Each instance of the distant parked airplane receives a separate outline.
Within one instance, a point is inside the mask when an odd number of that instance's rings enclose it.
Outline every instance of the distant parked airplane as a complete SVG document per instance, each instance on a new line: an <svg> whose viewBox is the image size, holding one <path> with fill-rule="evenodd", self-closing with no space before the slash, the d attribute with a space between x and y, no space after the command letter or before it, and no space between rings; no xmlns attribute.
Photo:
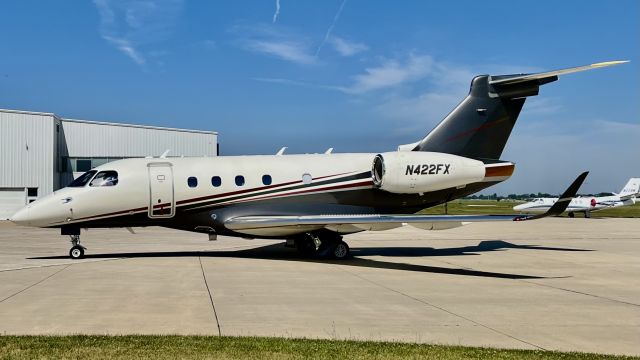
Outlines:
<svg viewBox="0 0 640 360"><path fill-rule="evenodd" d="M614 193L614 196L596 197L578 197L571 200L565 212L568 212L569 217L574 217L576 212L580 212L584 213L585 217L589 218L591 212L605 209L636 204L636 198L639 194L640 190L640 178L631 178L618 194ZM537 198L532 201L512 207L514 210L524 212L546 212L559 198Z"/></svg>
<svg viewBox="0 0 640 360"><path fill-rule="evenodd" d="M626 61L613 61L542 73L492 76L482 75L472 78L469 95L424 138L416 143L399 146L398 152L338 154L328 151L324 154L284 155L284 149L276 155L246 156L225 156L206 158L145 158L120 160L98 166L82 175L65 188L30 204L11 217L11 221L21 225L62 229L60 234L71 236L72 246L70 253L71 258L83 258L85 248L80 243L81 228L160 226L208 234L211 240L218 235L284 239L304 254L342 259L349 256L349 247L342 239L342 235L368 230L386 230L407 224L427 230L447 229L476 221L523 221L562 213L586 177L586 173L581 174L555 204L543 215L416 215L420 210L466 196L508 179L513 173L515 163L499 159L527 97L538 95L540 86L556 81L560 75L620 64Z"/></svg>

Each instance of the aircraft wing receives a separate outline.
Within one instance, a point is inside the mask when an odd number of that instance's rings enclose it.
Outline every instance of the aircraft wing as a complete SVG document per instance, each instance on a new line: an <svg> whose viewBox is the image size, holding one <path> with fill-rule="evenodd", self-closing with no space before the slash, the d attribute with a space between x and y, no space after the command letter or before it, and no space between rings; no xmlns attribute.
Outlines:
<svg viewBox="0 0 640 360"><path fill-rule="evenodd" d="M526 74L512 75L492 76L489 82L492 85L507 85L520 83L534 80L538 80L541 83L545 83L557 80L557 76L572 73L621 64L629 62L630 61L608 61L588 65L540 73Z"/></svg>
<svg viewBox="0 0 640 360"><path fill-rule="evenodd" d="M640 193L633 193L635 194L630 194L622 196L620 196L620 200L623 201L628 200L632 198L637 197L640 195Z"/></svg>
<svg viewBox="0 0 640 360"><path fill-rule="evenodd" d="M425 215L403 214L373 214L351 215L312 215L290 216L244 216L232 218L224 222L227 228L241 233L254 234L266 233L272 228L284 228L319 229L324 228L341 232L352 232L366 230L386 230L408 224L426 230L438 230L451 228L474 222L501 221L524 221L537 219L549 216L559 215L565 211L570 202L574 197L587 176L588 172L580 174L547 212L536 215Z"/></svg>

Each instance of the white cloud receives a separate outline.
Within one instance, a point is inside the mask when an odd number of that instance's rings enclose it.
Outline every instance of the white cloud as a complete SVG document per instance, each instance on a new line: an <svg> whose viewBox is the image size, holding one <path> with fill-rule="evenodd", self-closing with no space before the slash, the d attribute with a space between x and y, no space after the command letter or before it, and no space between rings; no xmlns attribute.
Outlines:
<svg viewBox="0 0 640 360"><path fill-rule="evenodd" d="M403 61L396 59L384 60L380 66L366 68L363 74L357 75L352 77L353 81L351 85L341 88L345 93L359 94L376 90L395 87L405 83L421 80L431 72L434 64L433 59L427 55L418 55L410 54L407 59Z"/></svg>
<svg viewBox="0 0 640 360"><path fill-rule="evenodd" d="M253 26L234 26L230 31L238 35L240 46L245 50L269 55L280 59L298 64L306 65L317 64L317 58L313 55L309 39L297 34L282 28L276 28L270 25L257 25Z"/></svg>
<svg viewBox="0 0 640 360"><path fill-rule="evenodd" d="M280 0L276 0L276 8L274 13L272 22L275 23L276 23L278 16L280 12Z"/></svg>
<svg viewBox="0 0 640 360"><path fill-rule="evenodd" d="M115 47L137 64L141 66L148 64L146 50L150 46L166 40L172 32L183 5L183 0L93 0L100 16L100 23L99 30L102 38Z"/></svg>
<svg viewBox="0 0 640 360"><path fill-rule="evenodd" d="M146 61L145 59L131 43L126 39L116 38L109 36L104 35L103 38L112 44L139 65L145 65Z"/></svg>
<svg viewBox="0 0 640 360"><path fill-rule="evenodd" d="M303 42L293 41L261 40L246 40L245 45L246 49L257 52L265 53L279 58L288 61L301 64L312 64L316 62L316 58L308 53L308 47Z"/></svg>
<svg viewBox="0 0 640 360"><path fill-rule="evenodd" d="M352 56L358 53L368 50L368 46L362 43L358 43L352 42L342 38L336 36L332 36L328 41L340 55L347 57Z"/></svg>

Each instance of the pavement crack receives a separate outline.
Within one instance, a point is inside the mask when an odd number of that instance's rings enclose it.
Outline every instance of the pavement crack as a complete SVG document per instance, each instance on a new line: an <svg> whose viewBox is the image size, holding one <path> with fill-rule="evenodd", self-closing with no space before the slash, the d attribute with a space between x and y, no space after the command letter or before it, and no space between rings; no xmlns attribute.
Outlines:
<svg viewBox="0 0 640 360"><path fill-rule="evenodd" d="M61 269L51 274L40 280L25 288L6 297L0 300L0 304L7 300L20 294L39 284L40 284L54 276L67 268L71 266L71 264L68 264Z"/></svg>
<svg viewBox="0 0 640 360"><path fill-rule="evenodd" d="M346 269L339 267L342 270L365 281L382 288L393 292L423 304L447 313L451 315L462 319L496 333L541 350L548 350L540 346L521 339L509 334L464 316L456 313L422 299L415 297L403 292L374 281Z"/></svg>
<svg viewBox="0 0 640 360"><path fill-rule="evenodd" d="M210 289L207 280L203 265L200 256L198 256L198 260L201 268L203 278L205 286L207 290L212 308L214 317L215 318L219 336L222 336L220 323L219 320L215 306L214 300Z"/></svg>
<svg viewBox="0 0 640 360"><path fill-rule="evenodd" d="M564 288L547 284L538 283L533 281L529 281L520 279L521 281L539 286L544 287L550 288L577 294L588 296L604 300L606 300L622 304L629 305L637 307L640 307L640 304L615 299L603 296L575 290Z"/></svg>

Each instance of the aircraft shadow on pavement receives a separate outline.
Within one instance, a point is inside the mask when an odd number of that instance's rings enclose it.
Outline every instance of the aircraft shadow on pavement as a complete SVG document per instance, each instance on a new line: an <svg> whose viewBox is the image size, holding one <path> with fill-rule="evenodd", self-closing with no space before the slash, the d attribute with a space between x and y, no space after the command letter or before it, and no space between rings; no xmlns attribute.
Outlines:
<svg viewBox="0 0 640 360"><path fill-rule="evenodd" d="M248 258L305 262L373 268L468 276L510 279L548 279L548 277L482 271L465 268L454 268L382 261L364 258L359 256L419 257L442 256L456 256L477 255L481 252L502 251L509 249L543 250L550 251L594 251L587 249L582 249L547 247L532 245L518 245L499 240L483 241L475 246L470 246L438 249L432 248L408 247L376 247L352 248L353 257L345 260L313 259L302 257L293 249L286 248L281 244L275 244L248 249L232 251L228 250L202 251L158 252L86 254L85 258L90 259L139 258L192 257ZM68 259L68 256L47 256L45 257L33 257L28 259Z"/></svg>

